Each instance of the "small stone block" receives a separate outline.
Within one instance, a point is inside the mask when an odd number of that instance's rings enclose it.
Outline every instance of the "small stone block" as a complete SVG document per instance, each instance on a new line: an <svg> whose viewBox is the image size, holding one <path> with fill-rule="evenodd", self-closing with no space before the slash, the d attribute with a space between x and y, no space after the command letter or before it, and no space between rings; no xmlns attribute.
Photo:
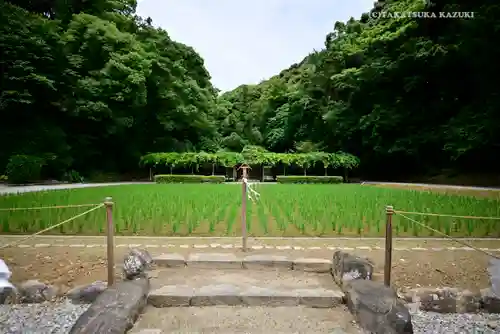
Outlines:
<svg viewBox="0 0 500 334"><path fill-rule="evenodd" d="M482 289L481 292L482 306L483 310L489 313L500 313L500 297L495 295L491 290L491 288L485 288L487 289Z"/></svg>
<svg viewBox="0 0 500 334"><path fill-rule="evenodd" d="M341 287L346 283L352 280L360 279L363 280L371 280L373 273L373 263L369 260L365 258L354 255L341 251L336 251L333 256L332 264L331 268L331 272L335 282Z"/></svg>
<svg viewBox="0 0 500 334"><path fill-rule="evenodd" d="M207 306L224 305L233 306L242 305L242 300L240 295L241 291L238 287L230 284L220 284L218 285L208 285L195 290L195 294L191 300L191 306Z"/></svg>
<svg viewBox="0 0 500 334"><path fill-rule="evenodd" d="M166 267L183 267L186 265L186 261L184 257L180 254L176 253L165 253L153 258L154 264L155 262L157 266Z"/></svg>
<svg viewBox="0 0 500 334"><path fill-rule="evenodd" d="M299 306L299 299L297 295L293 293L281 291L273 289L259 287L253 286L246 290L241 294L242 301L244 305L251 306L266 306L270 307L289 306Z"/></svg>
<svg viewBox="0 0 500 334"><path fill-rule="evenodd" d="M187 263L188 267L211 269L215 268L224 269L242 269L242 261L236 257L236 255L228 253L194 253L189 256Z"/></svg>
<svg viewBox="0 0 500 334"><path fill-rule="evenodd" d="M190 287L186 285L169 285L155 290L150 293L148 297L148 303L153 306L158 308L165 307L170 307L189 306L191 300L194 295L194 288Z"/></svg>
<svg viewBox="0 0 500 334"><path fill-rule="evenodd" d="M134 332L131 333L133 334L163 334L163 331L160 329L144 329Z"/></svg>
<svg viewBox="0 0 500 334"><path fill-rule="evenodd" d="M285 256L269 255L265 254L261 254L259 255L254 255L246 256L243 260L243 268L257 270L273 268L292 269L293 261L289 259Z"/></svg>
<svg viewBox="0 0 500 334"><path fill-rule="evenodd" d="M332 262L330 260L317 258L300 258L293 261L293 270L299 270L307 272L326 273L330 271Z"/></svg>
<svg viewBox="0 0 500 334"><path fill-rule="evenodd" d="M339 305L343 303L344 294L340 291L331 290L323 289L297 289L293 292L298 296L300 305L316 308L331 308Z"/></svg>

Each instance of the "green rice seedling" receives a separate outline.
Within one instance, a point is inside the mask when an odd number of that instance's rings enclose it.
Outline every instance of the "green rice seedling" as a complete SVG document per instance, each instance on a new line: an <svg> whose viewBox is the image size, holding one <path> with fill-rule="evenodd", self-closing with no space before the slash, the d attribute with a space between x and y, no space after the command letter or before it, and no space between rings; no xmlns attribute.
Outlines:
<svg viewBox="0 0 500 334"><path fill-rule="evenodd" d="M450 214L464 216L500 217L500 198L484 198L406 189L392 189L351 184L329 185L307 185L279 184L259 186L260 200L255 203L248 201L247 214L248 229L255 236L263 235L276 236L286 235L349 236L384 236L385 206L392 205L396 211ZM196 184L151 184L147 185L129 185L49 191L0 196L0 208L51 206L55 205L101 203L108 195L114 199L113 218L117 235L200 235L208 233L215 236L224 235L240 235L241 187L234 185ZM19 211L0 211L0 234L33 233L54 225L87 210L87 208L58 209ZM409 217L440 231L457 237L470 236L479 237L500 235L499 220L420 216L404 213ZM106 230L105 208L101 208L53 230L49 234L70 234L95 235L104 234ZM423 237L437 234L396 214L393 219L394 235ZM270 228L268 223L271 217L278 224Z"/></svg>

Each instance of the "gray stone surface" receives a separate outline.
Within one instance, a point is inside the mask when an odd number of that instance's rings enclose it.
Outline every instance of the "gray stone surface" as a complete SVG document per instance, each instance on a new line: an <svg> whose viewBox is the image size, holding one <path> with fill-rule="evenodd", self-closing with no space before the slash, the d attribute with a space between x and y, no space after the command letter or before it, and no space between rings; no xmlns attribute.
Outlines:
<svg viewBox="0 0 500 334"><path fill-rule="evenodd" d="M37 280L29 280L22 283L18 286L18 300L22 303L39 303L52 300L56 297L58 292L57 288L39 281Z"/></svg>
<svg viewBox="0 0 500 334"><path fill-rule="evenodd" d="M311 258L298 258L293 261L293 270L300 270L308 272L326 273L330 271L332 263L329 259Z"/></svg>
<svg viewBox="0 0 500 334"><path fill-rule="evenodd" d="M242 262L236 255L229 253L194 253L189 256L187 262L187 266L195 268L206 268L211 269L215 268L220 269L242 269Z"/></svg>
<svg viewBox="0 0 500 334"><path fill-rule="evenodd" d="M483 310L489 313L500 313L500 297L495 295L491 289L492 288L488 288L486 289L482 289L480 293L481 293L481 302Z"/></svg>
<svg viewBox="0 0 500 334"><path fill-rule="evenodd" d="M408 290L404 294L404 299L408 302L412 304L412 309L416 310L429 311L439 313L473 313L478 312L481 306L481 294L456 288L443 287L441 288L422 287Z"/></svg>
<svg viewBox="0 0 500 334"><path fill-rule="evenodd" d="M413 328L409 311L402 302L398 300L396 292L392 288L384 286L383 283L368 280L354 279L344 284L344 291L346 296L347 306L361 327L366 330L374 334L392 334L413 333Z"/></svg>
<svg viewBox="0 0 500 334"><path fill-rule="evenodd" d="M373 263L369 260L365 258L360 257L341 251L336 251L333 256L331 270L334 280L342 287L344 283L355 279L371 280L373 275Z"/></svg>
<svg viewBox="0 0 500 334"><path fill-rule="evenodd" d="M77 303L91 303L95 301L99 295L107 289L107 282L99 281L92 282L93 283L76 287L67 292L66 295L72 302Z"/></svg>
<svg viewBox="0 0 500 334"><path fill-rule="evenodd" d="M191 299L192 299L195 293L195 289L187 285L168 285L161 288L155 290L150 293L148 297L148 303L155 307L169 307L190 306Z"/></svg>
<svg viewBox="0 0 500 334"><path fill-rule="evenodd" d="M236 306L242 304L241 293L241 289L235 285L229 284L215 284L213 285L209 285L199 288L195 290L195 294L191 300L190 306L210 306L221 305Z"/></svg>
<svg viewBox="0 0 500 334"><path fill-rule="evenodd" d="M275 289L252 286L245 290L241 294L241 298L244 305L251 306L266 306L270 307L289 306L299 306L299 297L295 294Z"/></svg>
<svg viewBox="0 0 500 334"><path fill-rule="evenodd" d="M243 267L247 269L256 270L263 270L273 268L292 269L293 261L289 259L285 256L281 256L268 254L259 254L257 255L252 255L246 256L243 260Z"/></svg>
<svg viewBox="0 0 500 334"><path fill-rule="evenodd" d="M153 258L153 259L157 266L170 268L173 267L183 267L186 265L186 261L184 256L180 254L176 253L165 253L167 254L162 254Z"/></svg>
<svg viewBox="0 0 500 334"><path fill-rule="evenodd" d="M149 290L149 280L146 278L140 278L135 280L118 282L101 293L87 311L81 315L69 333L74 334L102 333L117 334L122 334L131 329L134 323L146 304L147 297Z"/></svg>
<svg viewBox="0 0 500 334"><path fill-rule="evenodd" d="M299 304L305 306L319 308L329 308L337 306L343 303L344 294L340 291L331 290L323 289L297 289L293 291L299 299Z"/></svg>

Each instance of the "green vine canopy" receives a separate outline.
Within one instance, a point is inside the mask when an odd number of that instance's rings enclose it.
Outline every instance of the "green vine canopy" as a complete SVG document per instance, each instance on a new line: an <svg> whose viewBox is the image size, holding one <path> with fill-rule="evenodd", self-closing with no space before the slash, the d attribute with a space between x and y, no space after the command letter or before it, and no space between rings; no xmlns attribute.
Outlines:
<svg viewBox="0 0 500 334"><path fill-rule="evenodd" d="M233 167L239 164L275 166L281 164L286 166L295 165L306 169L311 167L318 163L322 163L324 168L343 168L347 170L351 170L357 167L360 161L356 156L344 152L330 153L321 152L301 153L287 153L255 152L257 151L247 152L242 153L234 152L219 152L215 153L197 152L175 153L177 152L151 153L141 157L140 162L140 166L145 167L165 166L174 167L179 167L183 166L188 167L198 166L206 164L217 165L227 167Z"/></svg>

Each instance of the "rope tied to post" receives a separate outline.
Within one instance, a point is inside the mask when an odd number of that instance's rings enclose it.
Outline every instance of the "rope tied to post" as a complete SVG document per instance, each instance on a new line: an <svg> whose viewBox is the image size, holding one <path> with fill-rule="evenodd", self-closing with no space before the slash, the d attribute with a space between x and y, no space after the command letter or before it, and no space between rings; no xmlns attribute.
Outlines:
<svg viewBox="0 0 500 334"><path fill-rule="evenodd" d="M248 179L244 177L242 180L246 187L248 198L253 202L255 202L259 200L260 198L260 193L259 193L254 189L253 189L251 184L248 180Z"/></svg>

